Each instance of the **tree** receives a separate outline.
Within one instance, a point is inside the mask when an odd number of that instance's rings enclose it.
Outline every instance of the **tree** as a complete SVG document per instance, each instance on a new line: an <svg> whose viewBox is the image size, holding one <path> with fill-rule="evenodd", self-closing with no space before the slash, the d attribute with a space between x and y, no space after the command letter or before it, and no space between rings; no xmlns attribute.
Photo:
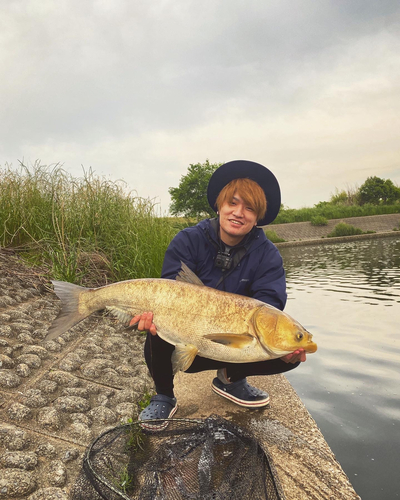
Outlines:
<svg viewBox="0 0 400 500"><path fill-rule="evenodd" d="M390 179L385 180L375 176L374 176L368 178L360 188L359 192L360 198L360 204L370 203L375 205L384 204L392 204L400 199L400 189L394 185Z"/></svg>
<svg viewBox="0 0 400 500"><path fill-rule="evenodd" d="M170 211L172 215L182 215L187 217L199 219L205 217L213 217L214 212L208 204L207 195L207 188L210 177L214 172L223 163L210 164L208 158L205 163L190 164L187 175L182 176L178 188L170 187L168 191L171 196L172 202L170 205Z"/></svg>

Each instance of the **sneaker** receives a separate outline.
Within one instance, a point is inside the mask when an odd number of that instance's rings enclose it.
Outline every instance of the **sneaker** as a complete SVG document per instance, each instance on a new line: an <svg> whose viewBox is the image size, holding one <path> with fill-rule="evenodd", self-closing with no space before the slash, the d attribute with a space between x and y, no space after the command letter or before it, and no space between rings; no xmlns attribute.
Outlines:
<svg viewBox="0 0 400 500"><path fill-rule="evenodd" d="M240 380L232 383L225 384L217 377L213 379L212 386L212 390L219 395L226 398L239 405L244 407L255 408L263 407L269 404L269 394L248 384L246 378Z"/></svg>
<svg viewBox="0 0 400 500"><path fill-rule="evenodd" d="M177 411L178 407L176 398L171 398L161 394L157 394L151 398L150 403L139 415L139 421L141 421L141 427L153 431L159 431L165 429L168 425L167 419L172 417Z"/></svg>

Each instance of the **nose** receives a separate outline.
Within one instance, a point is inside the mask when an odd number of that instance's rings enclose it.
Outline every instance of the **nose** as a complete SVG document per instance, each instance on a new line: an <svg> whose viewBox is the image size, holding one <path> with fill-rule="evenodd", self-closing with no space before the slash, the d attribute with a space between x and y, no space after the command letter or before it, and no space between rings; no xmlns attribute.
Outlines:
<svg viewBox="0 0 400 500"><path fill-rule="evenodd" d="M244 210L242 204L236 204L234 208L233 215L237 217L243 217Z"/></svg>

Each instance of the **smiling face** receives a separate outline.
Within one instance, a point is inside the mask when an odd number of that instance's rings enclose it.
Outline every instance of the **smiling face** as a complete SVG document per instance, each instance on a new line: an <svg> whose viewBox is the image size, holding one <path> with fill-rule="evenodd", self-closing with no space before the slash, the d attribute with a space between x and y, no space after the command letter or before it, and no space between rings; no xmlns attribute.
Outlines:
<svg viewBox="0 0 400 500"><path fill-rule="evenodd" d="M220 237L223 242L229 246L233 246L239 243L252 229L257 223L257 216L254 209L244 202L237 192L235 192L230 202L227 201L221 205L219 211Z"/></svg>

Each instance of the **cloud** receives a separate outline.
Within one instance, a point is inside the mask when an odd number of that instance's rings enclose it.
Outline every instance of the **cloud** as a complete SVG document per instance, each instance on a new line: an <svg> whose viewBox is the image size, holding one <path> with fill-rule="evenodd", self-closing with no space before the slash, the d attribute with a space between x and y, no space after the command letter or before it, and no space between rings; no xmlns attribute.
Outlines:
<svg viewBox="0 0 400 500"><path fill-rule="evenodd" d="M165 211L169 204L168 187L176 185L190 163L247 158L269 165L281 180L285 204L291 206L311 204L327 198L334 189L357 182L361 184L368 175L383 175L400 184L398 156L400 51L399 6L395 1L332 1L317 3L308 0L267 3L259 1L241 2L164 0L156 3L139 3L122 0L81 2L74 0L56 2L27 0L14 0L5 7L0 7L1 81L0 163L40 159L44 163L61 162L71 172L79 174L82 168L92 166L97 173L124 179L143 196L157 197Z"/></svg>

